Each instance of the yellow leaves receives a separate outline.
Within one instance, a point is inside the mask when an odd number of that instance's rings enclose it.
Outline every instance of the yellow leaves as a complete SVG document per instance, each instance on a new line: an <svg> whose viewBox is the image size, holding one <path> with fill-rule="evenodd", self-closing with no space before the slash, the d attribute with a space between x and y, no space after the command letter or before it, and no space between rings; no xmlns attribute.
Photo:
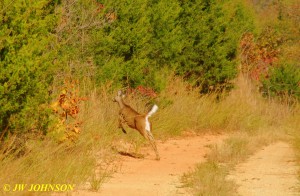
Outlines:
<svg viewBox="0 0 300 196"><path fill-rule="evenodd" d="M63 141L68 140L75 141L78 137L81 131L81 125L84 123L78 120L78 115L80 111L80 104L83 100L84 101L88 99L86 98L79 97L79 93L78 82L75 80L69 79L71 80L65 80L64 84L56 101L53 102L50 106L50 107L58 118L60 120L59 121L56 128L60 133L62 129L64 130L64 134L59 139Z"/></svg>
<svg viewBox="0 0 300 196"><path fill-rule="evenodd" d="M80 128L78 127L74 127L74 132L78 134L80 133Z"/></svg>
<svg viewBox="0 0 300 196"><path fill-rule="evenodd" d="M59 108L59 104L57 100L56 102L53 102L50 106L51 109L56 113L57 113Z"/></svg>

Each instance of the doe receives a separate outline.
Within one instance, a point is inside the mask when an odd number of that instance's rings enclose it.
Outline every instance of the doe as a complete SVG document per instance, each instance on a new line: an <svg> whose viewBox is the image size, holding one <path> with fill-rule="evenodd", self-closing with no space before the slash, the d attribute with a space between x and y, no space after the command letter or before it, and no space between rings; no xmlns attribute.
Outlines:
<svg viewBox="0 0 300 196"><path fill-rule="evenodd" d="M149 141L156 154L156 160L160 160L160 158L155 142L154 138L151 132L152 127L150 122L149 121L149 117L150 117L158 110L158 106L154 105L150 111L146 114L140 114L128 105L124 103L123 99L124 95L121 90L119 90L117 95L114 99L113 101L118 103L120 108L119 115L119 129L120 127L125 134L126 132L124 128L124 124L126 124L131 128L135 129L145 138Z"/></svg>

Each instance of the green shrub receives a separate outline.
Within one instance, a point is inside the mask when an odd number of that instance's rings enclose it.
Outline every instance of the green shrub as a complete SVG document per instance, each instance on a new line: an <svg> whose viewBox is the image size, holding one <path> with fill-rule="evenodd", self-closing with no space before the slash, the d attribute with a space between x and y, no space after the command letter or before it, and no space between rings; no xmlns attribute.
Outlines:
<svg viewBox="0 0 300 196"><path fill-rule="evenodd" d="M236 76L237 70L235 61L237 45L242 33L253 28L252 18L243 4L239 1L233 0L227 3L216 1L206 1L202 0L190 1L171 1L163 0L159 1L147 0L129 1L131 0L117 0L112 2L108 1L104 1L105 9L101 11L104 22L104 28L95 31L93 39L95 44L92 48L98 68L98 82L113 81L115 84L133 86L141 85L151 86L157 89L161 89L166 75L174 70L177 75L183 76L195 85L202 85L204 93L210 88L215 88L223 89L230 86L230 80Z"/></svg>
<svg viewBox="0 0 300 196"><path fill-rule="evenodd" d="M29 2L25 1L16 1L12 3L9 1L2 1L0 5L1 12L0 29L0 97L0 133L4 130L8 130L12 132L23 132L27 130L44 129L47 122L47 110L45 104L48 99L48 87L52 80L51 73L52 62L54 58L50 48L50 44L53 39L52 33L56 23L56 17L54 14L55 2L50 0L42 0Z"/></svg>
<svg viewBox="0 0 300 196"><path fill-rule="evenodd" d="M295 65L287 64L282 63L278 66L271 68L269 75L270 76L262 81L263 87L262 85L262 90L266 95L271 96L278 96L282 98L293 97L299 100L300 100L300 68Z"/></svg>
<svg viewBox="0 0 300 196"><path fill-rule="evenodd" d="M183 5L184 11L182 18L184 34L185 45L182 53L179 57L180 66L177 68L177 72L184 76L189 80L198 85L202 85L202 91L207 92L210 90L222 90L230 88L232 85L230 80L236 77L237 71L237 64L234 60L237 54L237 44L242 34L253 29L253 19L250 13L241 1L232 0L226 2L197 0L199 1L184 1Z"/></svg>

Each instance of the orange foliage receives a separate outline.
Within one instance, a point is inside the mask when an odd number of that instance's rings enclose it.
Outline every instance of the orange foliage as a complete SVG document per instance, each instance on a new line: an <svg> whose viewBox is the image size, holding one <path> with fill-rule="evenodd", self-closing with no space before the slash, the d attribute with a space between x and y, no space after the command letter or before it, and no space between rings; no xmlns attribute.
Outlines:
<svg viewBox="0 0 300 196"><path fill-rule="evenodd" d="M78 115L80 111L80 102L87 100L87 98L79 97L78 81L74 80L65 80L61 91L60 94L57 99L51 106L53 110L58 117L60 122L60 125L63 125L65 130L66 138L71 140L73 141L77 138L79 133L80 133L82 122L78 120Z"/></svg>
<svg viewBox="0 0 300 196"><path fill-rule="evenodd" d="M240 42L241 58L242 72L249 74L252 79L259 81L261 77L266 78L268 77L268 72L269 68L275 65L278 60L279 52L279 46L282 41L281 38L275 35L272 29L266 28L264 32L260 36L258 40L254 40L254 35L251 33L246 33L243 37Z"/></svg>
<svg viewBox="0 0 300 196"><path fill-rule="evenodd" d="M156 98L158 96L156 92L151 88L150 87L146 87L139 85L138 87L134 88L128 88L126 94L131 94L135 95L137 94L147 97L152 98Z"/></svg>

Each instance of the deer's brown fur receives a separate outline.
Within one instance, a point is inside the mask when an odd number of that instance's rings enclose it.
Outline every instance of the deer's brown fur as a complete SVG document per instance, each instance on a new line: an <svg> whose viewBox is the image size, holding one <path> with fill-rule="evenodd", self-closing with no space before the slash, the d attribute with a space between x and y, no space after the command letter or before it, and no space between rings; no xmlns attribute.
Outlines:
<svg viewBox="0 0 300 196"><path fill-rule="evenodd" d="M120 108L119 113L119 129L120 127L125 134L126 132L124 125L127 124L130 128L135 129L145 138L149 140L150 143L156 154L156 159L159 160L160 158L156 145L154 138L151 132L152 127L150 122L149 122L148 118L157 111L158 108L155 104L153 107L147 114L141 114L136 111L124 102L123 99L124 96L120 90L117 95L114 99L114 101L118 103Z"/></svg>

